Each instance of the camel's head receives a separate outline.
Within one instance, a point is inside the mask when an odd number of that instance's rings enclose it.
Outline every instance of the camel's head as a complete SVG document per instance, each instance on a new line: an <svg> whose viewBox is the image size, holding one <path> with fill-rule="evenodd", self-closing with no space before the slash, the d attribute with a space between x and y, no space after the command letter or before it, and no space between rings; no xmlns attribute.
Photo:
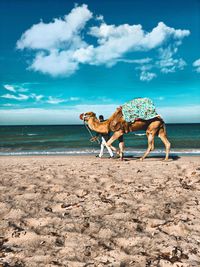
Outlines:
<svg viewBox="0 0 200 267"><path fill-rule="evenodd" d="M91 118L96 118L96 114L93 112L88 112L80 114L80 116L79 116L81 120L87 121Z"/></svg>

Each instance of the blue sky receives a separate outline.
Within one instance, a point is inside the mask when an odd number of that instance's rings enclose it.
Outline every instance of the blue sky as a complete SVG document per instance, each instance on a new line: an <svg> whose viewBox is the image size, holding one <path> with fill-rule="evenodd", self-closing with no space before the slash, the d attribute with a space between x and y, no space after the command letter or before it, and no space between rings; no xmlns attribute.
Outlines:
<svg viewBox="0 0 200 267"><path fill-rule="evenodd" d="M99 114L110 115L120 105L136 97L149 97L153 99L159 112L167 122L200 122L200 0L185 1L177 0L162 1L154 0L138 0L76 1L62 0L58 1L50 0L43 1L9 0L0 0L0 32L2 39L0 43L0 125L19 124L75 124L79 123L78 115L83 112L92 110Z"/></svg>

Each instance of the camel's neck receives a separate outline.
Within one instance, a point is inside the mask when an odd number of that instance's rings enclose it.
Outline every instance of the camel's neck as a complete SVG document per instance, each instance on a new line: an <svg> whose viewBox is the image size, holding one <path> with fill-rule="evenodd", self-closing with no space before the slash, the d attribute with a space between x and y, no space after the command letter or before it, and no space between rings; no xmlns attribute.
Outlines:
<svg viewBox="0 0 200 267"><path fill-rule="evenodd" d="M99 133L107 133L111 130L110 125L112 123L116 121L117 121L122 118L122 113L121 109L118 108L106 121L102 122L100 122L97 118L91 117L88 121L88 125L90 128L91 129Z"/></svg>
<svg viewBox="0 0 200 267"><path fill-rule="evenodd" d="M108 133L109 131L109 121L107 120L103 122L100 122L98 119L94 118L90 118L88 121L88 125L90 128L90 129L95 131L99 133Z"/></svg>

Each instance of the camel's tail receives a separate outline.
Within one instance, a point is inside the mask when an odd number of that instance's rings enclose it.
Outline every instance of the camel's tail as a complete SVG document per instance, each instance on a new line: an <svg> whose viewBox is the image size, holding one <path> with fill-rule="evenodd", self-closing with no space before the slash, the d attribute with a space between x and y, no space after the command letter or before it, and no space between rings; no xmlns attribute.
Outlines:
<svg viewBox="0 0 200 267"><path fill-rule="evenodd" d="M158 137L160 134L164 134L166 137L167 134L165 122L162 120L162 123L157 133Z"/></svg>

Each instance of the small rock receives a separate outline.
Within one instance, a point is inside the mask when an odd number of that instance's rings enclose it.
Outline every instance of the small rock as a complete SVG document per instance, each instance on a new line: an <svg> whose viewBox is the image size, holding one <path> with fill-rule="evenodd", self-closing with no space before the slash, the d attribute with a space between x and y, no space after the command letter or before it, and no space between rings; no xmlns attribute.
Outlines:
<svg viewBox="0 0 200 267"><path fill-rule="evenodd" d="M87 221L83 223L83 227L88 228L90 226L89 221L88 223Z"/></svg>
<svg viewBox="0 0 200 267"><path fill-rule="evenodd" d="M181 255L181 259L189 259L189 256L183 253Z"/></svg>
<svg viewBox="0 0 200 267"><path fill-rule="evenodd" d="M62 266L62 264L55 260L54 259L51 263L58 266Z"/></svg>
<svg viewBox="0 0 200 267"><path fill-rule="evenodd" d="M87 195L88 193L88 191L83 189L79 189L81 190L77 190L75 193L77 197L81 198Z"/></svg>
<svg viewBox="0 0 200 267"><path fill-rule="evenodd" d="M167 214L170 214L171 212L172 211L168 208L167 208L163 211Z"/></svg>
<svg viewBox="0 0 200 267"><path fill-rule="evenodd" d="M89 251L85 251L84 254L86 256L91 256L91 252Z"/></svg>
<svg viewBox="0 0 200 267"><path fill-rule="evenodd" d="M64 239L58 238L57 238L55 242L56 246L60 247L64 246Z"/></svg>
<svg viewBox="0 0 200 267"><path fill-rule="evenodd" d="M52 208L50 207L45 207L45 209L44 207L45 211L50 212L52 212Z"/></svg>
<svg viewBox="0 0 200 267"><path fill-rule="evenodd" d="M183 188L187 190L191 190L193 187L185 182L181 182L183 183L181 184Z"/></svg>
<svg viewBox="0 0 200 267"><path fill-rule="evenodd" d="M143 232L144 229L142 225L141 224L137 224L136 231L141 232Z"/></svg>
<svg viewBox="0 0 200 267"><path fill-rule="evenodd" d="M70 204L67 204L63 203L61 206L61 208L67 208L73 205Z"/></svg>
<svg viewBox="0 0 200 267"><path fill-rule="evenodd" d="M3 237L0 237L0 248L6 241L7 243L8 239Z"/></svg>
<svg viewBox="0 0 200 267"><path fill-rule="evenodd" d="M84 253L85 256L91 256L91 247L90 246L86 246Z"/></svg>
<svg viewBox="0 0 200 267"><path fill-rule="evenodd" d="M1 258L5 257L5 253L4 252L0 252L0 258Z"/></svg>

